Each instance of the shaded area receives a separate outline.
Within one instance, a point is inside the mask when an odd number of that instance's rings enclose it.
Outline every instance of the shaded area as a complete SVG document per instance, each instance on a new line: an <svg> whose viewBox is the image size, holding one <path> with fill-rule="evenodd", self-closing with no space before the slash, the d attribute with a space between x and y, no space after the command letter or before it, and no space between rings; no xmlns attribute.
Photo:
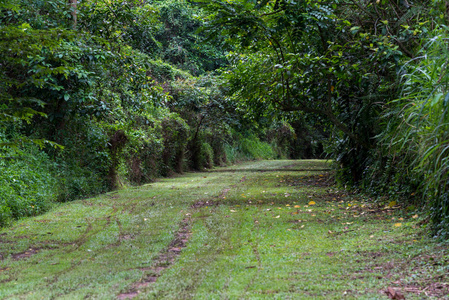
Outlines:
<svg viewBox="0 0 449 300"><path fill-rule="evenodd" d="M325 172L332 171L332 169L328 168L301 168L303 169L295 168L296 169L287 168L269 169L271 168L263 169L257 169L253 168L249 169L231 169L225 168L227 169L217 169L205 171L207 173L225 173L229 172L234 173L239 172L244 173L259 172L263 173L268 172L311 172L309 171L318 172Z"/></svg>

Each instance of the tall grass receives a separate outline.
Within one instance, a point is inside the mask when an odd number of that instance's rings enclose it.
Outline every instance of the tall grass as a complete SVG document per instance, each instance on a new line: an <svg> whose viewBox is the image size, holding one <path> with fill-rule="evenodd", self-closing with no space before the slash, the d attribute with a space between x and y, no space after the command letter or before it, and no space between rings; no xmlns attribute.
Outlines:
<svg viewBox="0 0 449 300"><path fill-rule="evenodd" d="M447 27L441 27L433 31L432 37L423 46L420 52L420 56L408 62L403 68L402 80L403 84L402 97L392 102L392 109L383 116L389 120L386 133L382 137L382 142L399 163L400 167L404 173L412 177L421 177L422 181L417 192L421 198L422 204L426 205L429 209L435 235L444 238L449 237L449 187L448 183L449 157L449 74L448 70L449 46L449 31Z"/></svg>

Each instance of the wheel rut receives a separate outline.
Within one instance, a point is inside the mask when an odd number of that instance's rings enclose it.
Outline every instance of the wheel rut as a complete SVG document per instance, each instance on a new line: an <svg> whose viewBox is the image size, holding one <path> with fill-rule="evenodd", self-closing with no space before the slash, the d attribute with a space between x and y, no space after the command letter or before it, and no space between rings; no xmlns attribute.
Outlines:
<svg viewBox="0 0 449 300"><path fill-rule="evenodd" d="M183 248L187 247L187 244L192 234L191 230L192 219L190 218L191 214L187 213L185 218L181 221L179 228L170 244L163 250L159 254L154 260L154 266L139 269L144 272L144 274L139 281L134 283L124 292L117 295L117 299L132 299L136 297L140 294L141 290L149 286L157 281L163 271L170 267L181 253ZM238 183L229 188L225 188L218 196L213 199L203 201L199 201L191 205L191 209L199 209L208 206L218 206L219 204L218 199L224 198L231 189L236 187L247 180L246 176L242 177ZM255 251L258 257L257 248ZM260 266L260 258L259 261Z"/></svg>
<svg viewBox="0 0 449 300"><path fill-rule="evenodd" d="M151 267L143 268L139 269L144 272L144 274L139 281L132 284L128 291L121 293L117 296L117 299L131 299L139 295L141 289L148 287L151 284L157 281L163 271L171 266L175 262L176 258L180 255L183 248L187 247L187 243L192 234L190 230L191 228L191 220L188 216L181 221L179 229L176 233L174 238L166 248L160 252L158 256L154 260L154 265Z"/></svg>

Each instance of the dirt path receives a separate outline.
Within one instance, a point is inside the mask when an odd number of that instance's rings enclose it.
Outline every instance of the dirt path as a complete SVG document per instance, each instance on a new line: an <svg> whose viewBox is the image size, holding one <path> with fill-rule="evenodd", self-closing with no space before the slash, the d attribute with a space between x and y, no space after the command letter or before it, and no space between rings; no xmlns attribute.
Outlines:
<svg viewBox="0 0 449 300"><path fill-rule="evenodd" d="M395 205L387 205L344 192L335 187L327 165L324 161L261 161L199 173L192 173L143 186L106 194L98 197L64 204L41 216L20 221L0 232L0 299L219 299L339 299L343 298L372 299L420 299L424 297L444 298L448 296L449 257L446 244L438 244L426 238L423 219L415 212L405 212Z"/></svg>

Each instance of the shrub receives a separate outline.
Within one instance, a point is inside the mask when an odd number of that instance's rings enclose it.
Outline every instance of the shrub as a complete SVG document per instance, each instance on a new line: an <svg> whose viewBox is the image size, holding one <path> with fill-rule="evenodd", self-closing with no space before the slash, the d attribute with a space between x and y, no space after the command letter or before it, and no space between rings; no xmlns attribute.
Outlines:
<svg viewBox="0 0 449 300"><path fill-rule="evenodd" d="M10 223L14 219L18 219L23 217L36 215L48 210L55 198L57 193L56 182L52 169L55 165L50 160L48 156L34 145L28 145L17 151L3 150L0 160L0 226L4 226Z"/></svg>
<svg viewBox="0 0 449 300"><path fill-rule="evenodd" d="M184 158L189 135L189 127L185 121L177 114L173 113L166 116L162 122L162 131L164 147L162 154L162 161L163 163L161 171L163 176L171 175L169 174L174 171L180 173L182 173L184 169Z"/></svg>
<svg viewBox="0 0 449 300"><path fill-rule="evenodd" d="M212 168L214 165L214 152L210 144L209 144L205 142L201 144L201 166L205 168Z"/></svg>

